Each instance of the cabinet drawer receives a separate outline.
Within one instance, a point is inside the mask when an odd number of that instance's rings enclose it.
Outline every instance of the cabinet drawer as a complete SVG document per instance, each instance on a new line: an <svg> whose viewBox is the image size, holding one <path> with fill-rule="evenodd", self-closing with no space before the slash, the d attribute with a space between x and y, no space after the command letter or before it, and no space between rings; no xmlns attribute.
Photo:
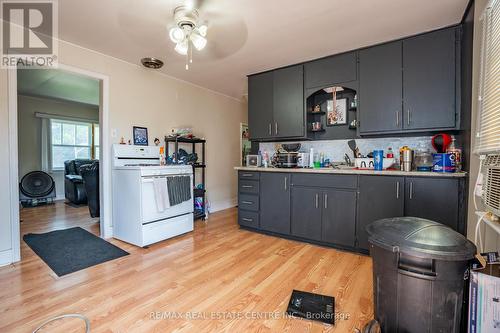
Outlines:
<svg viewBox="0 0 500 333"><path fill-rule="evenodd" d="M239 210L238 215L238 220L240 225L254 228L258 228L259 226L259 213L257 212L253 212L249 211Z"/></svg>
<svg viewBox="0 0 500 333"><path fill-rule="evenodd" d="M351 189L357 189L357 176L349 175L342 175L320 174L292 174L292 182L291 182L293 186L326 187L338 188Z"/></svg>
<svg viewBox="0 0 500 333"><path fill-rule="evenodd" d="M240 179L239 182L239 193L257 194L258 196L259 190L259 182L254 180L246 180Z"/></svg>
<svg viewBox="0 0 500 333"><path fill-rule="evenodd" d="M260 173L259 172L247 171L239 171L239 179L254 180L259 180Z"/></svg>
<svg viewBox="0 0 500 333"><path fill-rule="evenodd" d="M241 194L239 196L239 208L245 210L255 211L259 211L259 197L255 195Z"/></svg>

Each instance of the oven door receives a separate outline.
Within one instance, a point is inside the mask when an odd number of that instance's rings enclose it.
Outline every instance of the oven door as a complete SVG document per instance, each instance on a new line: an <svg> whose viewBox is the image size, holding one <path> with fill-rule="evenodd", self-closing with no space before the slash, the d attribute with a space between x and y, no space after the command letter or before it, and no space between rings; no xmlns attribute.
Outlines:
<svg viewBox="0 0 500 333"><path fill-rule="evenodd" d="M160 220L193 212L194 208L193 199L193 190L191 187L191 199L180 204L171 207L166 209L162 212L159 211L156 204L154 186L153 181L153 177L141 177L141 197L142 219L142 223L146 223ZM192 182L192 175L191 177L191 184Z"/></svg>

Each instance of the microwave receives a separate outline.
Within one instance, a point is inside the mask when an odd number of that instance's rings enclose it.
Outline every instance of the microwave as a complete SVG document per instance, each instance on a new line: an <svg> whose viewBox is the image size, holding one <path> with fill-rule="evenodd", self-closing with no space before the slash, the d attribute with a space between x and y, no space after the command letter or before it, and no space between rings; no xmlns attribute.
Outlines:
<svg viewBox="0 0 500 333"><path fill-rule="evenodd" d="M246 156L246 166L253 167L260 167L261 165L261 156L259 155L250 155L250 154Z"/></svg>

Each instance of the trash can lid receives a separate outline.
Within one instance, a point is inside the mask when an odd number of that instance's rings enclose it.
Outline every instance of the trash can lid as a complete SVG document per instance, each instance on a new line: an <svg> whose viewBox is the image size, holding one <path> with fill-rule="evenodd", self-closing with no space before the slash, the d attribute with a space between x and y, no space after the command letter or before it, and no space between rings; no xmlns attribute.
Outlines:
<svg viewBox="0 0 500 333"><path fill-rule="evenodd" d="M373 244L394 252L401 252L418 257L425 258L438 259L450 261L467 260L472 259L476 253L476 246L461 234L442 224L430 220L413 217L399 217L395 218L384 219L373 222L366 227L369 237L369 242Z"/></svg>

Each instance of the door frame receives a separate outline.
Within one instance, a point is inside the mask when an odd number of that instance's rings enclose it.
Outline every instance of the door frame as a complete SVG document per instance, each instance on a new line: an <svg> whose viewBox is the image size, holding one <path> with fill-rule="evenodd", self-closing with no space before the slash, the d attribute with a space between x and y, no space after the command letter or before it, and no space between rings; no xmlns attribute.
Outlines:
<svg viewBox="0 0 500 333"><path fill-rule="evenodd" d="M90 71L80 68L60 63L56 69L99 80L100 88L99 121L101 129L100 134L100 184L100 236L103 238L109 238L113 237L111 207L111 170L110 151L111 147L110 143L109 118L109 77L103 74ZM20 223L19 198L18 149L18 116L17 99L18 95L17 86L17 68L10 68L8 71L8 86L9 146L9 152L10 204L11 240L11 262L16 262L21 260L20 247Z"/></svg>

